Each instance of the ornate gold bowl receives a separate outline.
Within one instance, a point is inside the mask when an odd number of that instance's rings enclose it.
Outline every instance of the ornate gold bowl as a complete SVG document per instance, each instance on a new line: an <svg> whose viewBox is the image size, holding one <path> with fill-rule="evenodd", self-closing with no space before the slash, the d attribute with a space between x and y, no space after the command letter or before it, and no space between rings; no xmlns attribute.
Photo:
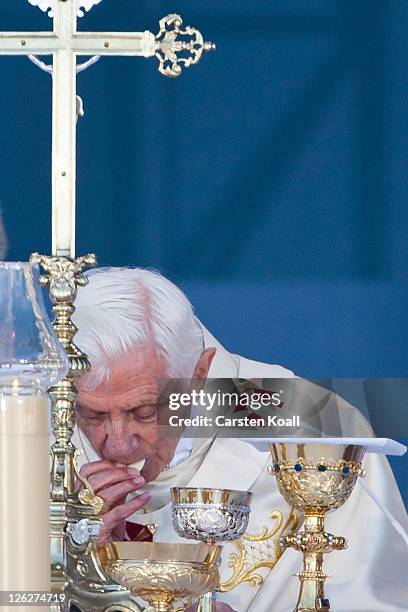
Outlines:
<svg viewBox="0 0 408 612"><path fill-rule="evenodd" d="M327 513L337 510L347 501L353 490L358 477L362 473L361 466L366 448L358 445L330 444L319 443L274 443L270 445L273 461L271 472L275 474L278 488L287 503L305 514L304 530L294 535L282 537L281 544L282 548L291 547L304 554L303 571L298 575L301 582L300 593L295 612L303 612L326 611L330 610L330 604L324 593L324 584L327 577L323 571L323 555L334 550L341 550L347 547L346 538L333 536L324 530L324 520Z"/></svg>
<svg viewBox="0 0 408 612"><path fill-rule="evenodd" d="M199 597L215 588L219 581L217 563L220 553L220 546L204 544L176 544L154 543L116 542L107 544L99 549L99 557L106 572L111 578L148 602L158 612L169 612L174 601L183 597Z"/></svg>

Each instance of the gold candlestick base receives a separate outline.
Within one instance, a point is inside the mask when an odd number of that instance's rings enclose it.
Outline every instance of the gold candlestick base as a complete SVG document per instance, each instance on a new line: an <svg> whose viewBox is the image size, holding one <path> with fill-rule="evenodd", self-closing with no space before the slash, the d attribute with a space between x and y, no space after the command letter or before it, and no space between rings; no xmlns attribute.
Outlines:
<svg viewBox="0 0 408 612"><path fill-rule="evenodd" d="M279 490L287 503L305 513L304 530L296 534L283 537L281 543L282 548L291 547L303 553L303 571L298 574L301 585L295 612L328 612L331 604L325 594L325 582L327 577L323 570L323 555L334 550L344 550L347 546L345 538L333 536L325 531L324 526L325 515L341 507L349 497L353 490L357 479L361 471L361 465L366 448L356 445L333 445L321 443L297 444L294 440L294 444L282 443L270 445L274 464L270 471L275 474Z"/></svg>

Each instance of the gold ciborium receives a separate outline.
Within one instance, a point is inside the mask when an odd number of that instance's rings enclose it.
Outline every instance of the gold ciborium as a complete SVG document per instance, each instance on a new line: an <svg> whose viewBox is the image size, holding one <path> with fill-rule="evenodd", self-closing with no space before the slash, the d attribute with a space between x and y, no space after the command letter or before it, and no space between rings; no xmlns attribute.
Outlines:
<svg viewBox="0 0 408 612"><path fill-rule="evenodd" d="M282 443L277 442L270 444L273 461L271 472L275 474L279 490L286 502L305 514L304 529L296 534L283 537L281 543L282 548L291 547L303 553L303 571L298 574L301 583L298 601L294 612L325 612L330 610L330 603L324 592L324 585L327 577L323 570L323 554L348 547L345 538L335 536L326 532L324 528L325 515L340 508L347 500L352 492L358 477L361 473L361 465L366 450L365 446L340 444L327 444L318 442L290 443L286 441Z"/></svg>
<svg viewBox="0 0 408 612"><path fill-rule="evenodd" d="M156 612L171 612L173 603L179 598L190 597L199 597L211 590L219 583L219 576L217 566L220 553L220 546L204 544L178 544L156 543L114 542L99 548L99 557L106 572L112 579L149 603Z"/></svg>

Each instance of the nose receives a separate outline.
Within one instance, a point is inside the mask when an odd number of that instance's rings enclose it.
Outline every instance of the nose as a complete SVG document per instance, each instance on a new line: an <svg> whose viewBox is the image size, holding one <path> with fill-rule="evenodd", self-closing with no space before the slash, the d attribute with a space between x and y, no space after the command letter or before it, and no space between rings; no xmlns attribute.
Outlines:
<svg viewBox="0 0 408 612"><path fill-rule="evenodd" d="M126 427L126 423L124 419L112 419L109 425L106 433L106 437L104 445L104 453L105 458L123 463L131 460L140 442L139 436L134 433L129 431L129 427Z"/></svg>

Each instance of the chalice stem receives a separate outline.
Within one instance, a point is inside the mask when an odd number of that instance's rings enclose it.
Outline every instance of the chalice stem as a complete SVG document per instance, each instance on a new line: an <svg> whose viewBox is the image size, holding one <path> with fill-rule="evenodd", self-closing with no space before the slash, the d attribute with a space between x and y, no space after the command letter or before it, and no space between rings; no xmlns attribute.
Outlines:
<svg viewBox="0 0 408 612"><path fill-rule="evenodd" d="M301 583L299 598L294 612L324 612L330 610L330 605L324 594L324 585L326 578L323 568L323 553L326 552L325 546L322 546L320 538L324 533L324 515L313 514L311 515L306 514L304 526L303 571L298 575Z"/></svg>
<svg viewBox="0 0 408 612"><path fill-rule="evenodd" d="M304 552L303 571L298 575L301 583L299 598L294 612L309 612L326 611L330 610L328 602L325 597L324 592L324 583L326 577L322 570L323 560L323 554L314 552Z"/></svg>
<svg viewBox="0 0 408 612"><path fill-rule="evenodd" d="M214 590L213 592L209 592L204 595L200 598L198 603L197 612L216 612L216 596Z"/></svg>

